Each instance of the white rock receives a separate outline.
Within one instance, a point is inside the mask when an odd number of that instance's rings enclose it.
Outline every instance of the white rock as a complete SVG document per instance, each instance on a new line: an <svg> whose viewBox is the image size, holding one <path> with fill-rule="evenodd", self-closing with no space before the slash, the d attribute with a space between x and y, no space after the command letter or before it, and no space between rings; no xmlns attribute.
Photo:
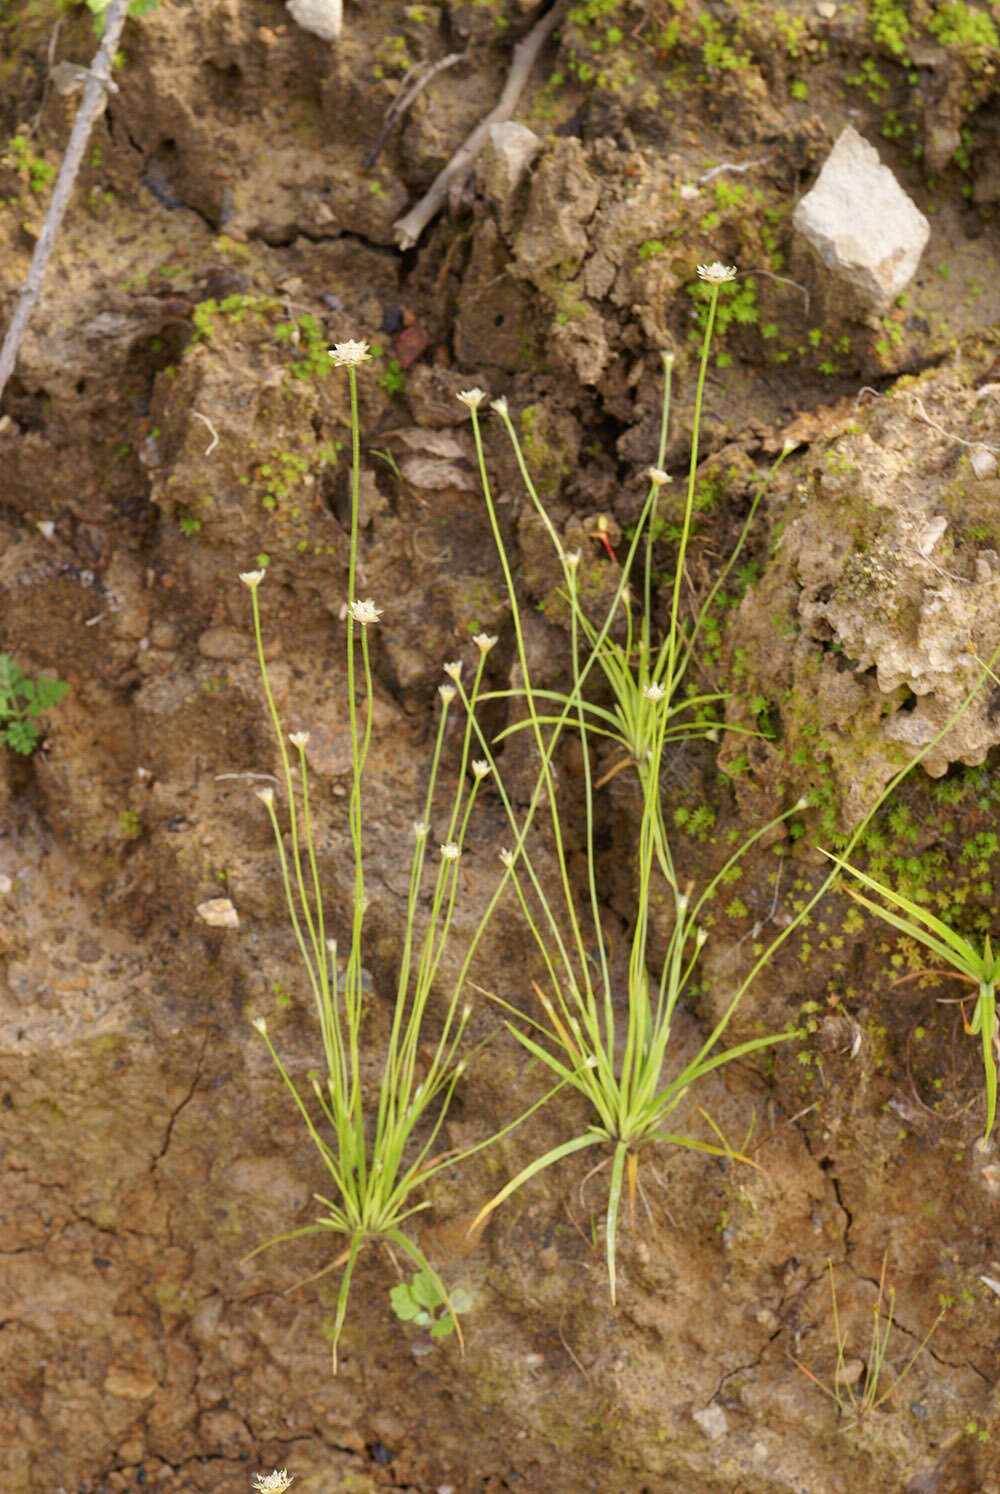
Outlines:
<svg viewBox="0 0 1000 1494"><path fill-rule="evenodd" d="M542 141L532 130L514 120L490 125L488 137L477 164L477 180L483 193L498 206L501 228L508 228L514 198L530 167L542 148Z"/></svg>
<svg viewBox="0 0 1000 1494"><path fill-rule="evenodd" d="M342 26L342 0L286 0L287 9L293 20L304 29L325 40L335 40L339 37Z"/></svg>
<svg viewBox="0 0 1000 1494"><path fill-rule="evenodd" d="M792 223L832 273L851 283L874 312L884 312L912 279L930 235L930 224L901 187L889 169L881 164L878 153L851 125L846 127L833 147L814 186L797 205Z"/></svg>
<svg viewBox="0 0 1000 1494"><path fill-rule="evenodd" d="M692 1413L692 1418L710 1440L714 1441L721 1440L727 1433L727 1420L725 1412L721 1406L713 1404L706 1408Z"/></svg>
<svg viewBox="0 0 1000 1494"><path fill-rule="evenodd" d="M998 468L997 458L985 445L975 445L969 453L969 461L977 478L982 479L996 475Z"/></svg>
<svg viewBox="0 0 1000 1494"><path fill-rule="evenodd" d="M238 914L231 900L224 898L219 898L206 901L198 905L196 910L200 918L209 926L223 928L239 928Z"/></svg>

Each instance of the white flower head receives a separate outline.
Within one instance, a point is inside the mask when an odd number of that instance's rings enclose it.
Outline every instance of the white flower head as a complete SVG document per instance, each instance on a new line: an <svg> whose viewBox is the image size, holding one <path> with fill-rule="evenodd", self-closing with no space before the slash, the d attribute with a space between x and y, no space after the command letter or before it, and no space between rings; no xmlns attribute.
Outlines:
<svg viewBox="0 0 1000 1494"><path fill-rule="evenodd" d="M474 760L471 765L473 774L476 780L480 781L486 777L491 771L489 763L484 760Z"/></svg>
<svg viewBox="0 0 1000 1494"><path fill-rule="evenodd" d="M269 809L273 807L275 802L275 796L274 789L270 787L266 787L255 792L257 798Z"/></svg>
<svg viewBox="0 0 1000 1494"><path fill-rule="evenodd" d="M662 469L652 466L646 469L646 474L651 483L658 488L663 486L671 481L670 475Z"/></svg>
<svg viewBox="0 0 1000 1494"><path fill-rule="evenodd" d="M293 1480L294 1475L289 1475L285 1469L275 1470L270 1474L254 1474L253 1479L254 1490L259 1494L284 1494Z"/></svg>
<svg viewBox="0 0 1000 1494"><path fill-rule="evenodd" d="M482 402L486 396L484 391L476 386L467 390L459 391L457 397L460 401L473 410L478 409Z"/></svg>
<svg viewBox="0 0 1000 1494"><path fill-rule="evenodd" d="M347 340L341 343L336 344L329 350L329 354L335 366L357 366L369 360L371 355L366 341Z"/></svg>
<svg viewBox="0 0 1000 1494"><path fill-rule="evenodd" d="M571 572L575 572L580 564L581 556L581 551L578 549L566 553L565 558L565 564Z"/></svg>
<svg viewBox="0 0 1000 1494"><path fill-rule="evenodd" d="M508 402L505 396L501 396L491 402L491 408L503 418L508 414Z"/></svg>
<svg viewBox="0 0 1000 1494"><path fill-rule="evenodd" d="M265 577L267 571L260 569L239 573L239 578L250 590L255 590Z"/></svg>
<svg viewBox="0 0 1000 1494"><path fill-rule="evenodd" d="M308 743L310 738L310 733L307 731L299 731L290 734L289 739L292 746L299 750L304 750Z"/></svg>
<svg viewBox="0 0 1000 1494"><path fill-rule="evenodd" d="M450 684L443 684L438 687L438 692L442 701L446 706L451 704L455 699L457 692L455 686Z"/></svg>
<svg viewBox="0 0 1000 1494"><path fill-rule="evenodd" d="M348 607L348 613L355 621L365 626L372 623L377 623L384 610L375 606L372 599L352 601Z"/></svg>
<svg viewBox="0 0 1000 1494"><path fill-rule="evenodd" d="M252 1020L252 1025L261 1035L266 1037L267 1033L267 1025L265 1019L261 1017L259 1017Z"/></svg>
<svg viewBox="0 0 1000 1494"><path fill-rule="evenodd" d="M664 687L657 682L643 686L643 694L646 699L655 702L662 700L666 694Z"/></svg>
<svg viewBox="0 0 1000 1494"><path fill-rule="evenodd" d="M423 820L414 821L412 826L415 838L420 841L427 836L430 828L428 823Z"/></svg>
<svg viewBox="0 0 1000 1494"><path fill-rule="evenodd" d="M737 266L727 265L717 261L706 265L698 264L697 269L697 274L700 279L712 285L718 285L729 282L735 279L737 274Z"/></svg>
<svg viewBox="0 0 1000 1494"><path fill-rule="evenodd" d="M473 642L483 655L487 653L495 646L499 637L482 632L473 637Z"/></svg>
<svg viewBox="0 0 1000 1494"><path fill-rule="evenodd" d="M499 855L501 861L504 866L509 869L513 868L514 862L514 854L508 849L505 848L500 850Z"/></svg>
<svg viewBox="0 0 1000 1494"><path fill-rule="evenodd" d="M801 443L793 438L786 437L783 444L782 451L782 455L787 456L797 450Z"/></svg>
<svg viewBox="0 0 1000 1494"><path fill-rule="evenodd" d="M457 683L460 680L463 666L461 661L450 661L443 664L443 671L453 680Z"/></svg>
<svg viewBox="0 0 1000 1494"><path fill-rule="evenodd" d="M460 848L455 842L449 842L444 844L440 845L440 852L443 859L447 861L457 861L461 853Z"/></svg>

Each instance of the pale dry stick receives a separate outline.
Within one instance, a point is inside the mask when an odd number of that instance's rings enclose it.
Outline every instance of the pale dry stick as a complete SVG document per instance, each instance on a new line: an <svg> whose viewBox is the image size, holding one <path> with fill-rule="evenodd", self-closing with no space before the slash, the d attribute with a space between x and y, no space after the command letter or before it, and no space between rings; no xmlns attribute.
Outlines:
<svg viewBox="0 0 1000 1494"><path fill-rule="evenodd" d="M1000 447L990 445L980 440L968 440L942 427L928 415L918 395L911 396L923 421L940 434L952 441L969 448L982 447L988 451L996 453L1000 452Z"/></svg>
<svg viewBox="0 0 1000 1494"><path fill-rule="evenodd" d="M212 439L204 454L206 456L210 455L220 441L216 430L210 419L202 413L192 410L191 415L205 424L210 433Z"/></svg>
<svg viewBox="0 0 1000 1494"><path fill-rule="evenodd" d="M752 268L743 273L746 275L763 276L781 284L788 285L801 291L804 299L804 315L808 315L811 302L810 294L806 286L788 277L778 275L765 269Z"/></svg>
<svg viewBox="0 0 1000 1494"><path fill-rule="evenodd" d="M742 174L767 163L767 157L741 164L730 162L722 162L696 179L699 184L704 184L723 172L730 172L734 174Z"/></svg>
<svg viewBox="0 0 1000 1494"><path fill-rule="evenodd" d="M577 1369L588 1381L592 1381L592 1376L586 1369L566 1339L563 1332L563 1322L565 1315L565 1307L560 1315L557 1331L562 1346ZM981 1278L982 1281L988 1278Z"/></svg>
<svg viewBox="0 0 1000 1494"><path fill-rule="evenodd" d="M432 80L439 73L466 59L469 54L465 52L452 53L432 64L421 64L408 71L402 79L399 93L393 100L386 111L381 128L374 144L362 160L362 169L369 170L373 167L386 141L398 122L409 109L419 94ZM409 88L410 79L414 80Z"/></svg>
<svg viewBox="0 0 1000 1494"><path fill-rule="evenodd" d="M130 0L112 0L107 10L104 34L88 75L82 98L54 189L45 222L0 352L0 399L13 370L23 337L41 290L44 278L92 128L107 99L112 86L111 73L112 63L126 18Z"/></svg>
<svg viewBox="0 0 1000 1494"><path fill-rule="evenodd" d="M252 772L233 772L214 775L215 781L232 780L264 781L275 783L279 782L278 778L272 774Z"/></svg>
<svg viewBox="0 0 1000 1494"><path fill-rule="evenodd" d="M29 138L35 134L43 117L48 98L53 82L53 70L55 66L55 53L63 18L61 15L56 22L50 37L47 53L47 65L46 74L41 101L37 113L25 131Z"/></svg>
<svg viewBox="0 0 1000 1494"><path fill-rule="evenodd" d="M453 191L463 185L486 142L492 125L505 122L511 118L542 46L565 14L566 0L556 0L555 4L536 24L514 50L510 71L498 104L482 120L439 174L423 198L405 215L393 224L396 241L401 249L409 249L417 243L425 228Z"/></svg>

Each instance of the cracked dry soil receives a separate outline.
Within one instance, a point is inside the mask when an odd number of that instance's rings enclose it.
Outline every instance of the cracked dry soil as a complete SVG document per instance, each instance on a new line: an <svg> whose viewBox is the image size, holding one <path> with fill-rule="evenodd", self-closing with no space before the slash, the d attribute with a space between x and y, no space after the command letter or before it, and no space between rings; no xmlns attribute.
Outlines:
<svg viewBox="0 0 1000 1494"><path fill-rule="evenodd" d="M998 481L972 475L962 440L997 443L996 58L910 6L904 58L879 7L648 4L578 5L555 28L517 110L541 144L526 180L506 187L483 175L404 255L391 230L498 96L516 43L536 18L529 1L349 4L337 47L310 38L275 0L170 0L125 31L124 56L0 419L0 647L71 683L34 758L2 761L0 953L0 1449L11 1494L238 1494L256 1470L288 1466L303 1494L384 1489L620 1494L998 1494L1000 1309L1000 1163L982 1133L982 1070L946 981L906 980L921 960L831 893L756 983L733 1023L733 1040L796 1025L804 1035L708 1080L679 1117L708 1140L707 1114L758 1166L663 1150L650 1160L638 1219L621 1234L618 1310L591 1242L601 1211L601 1181L568 1164L525 1187L472 1247L464 1225L527 1156L563 1139L582 1118L566 1098L433 1189L420 1241L450 1282L473 1293L464 1360L450 1341L429 1352L389 1311L392 1262L373 1248L362 1259L335 1379L324 1337L335 1295L312 1240L244 1258L263 1239L308 1222L323 1177L250 1019L265 1013L292 1073L303 1077L319 1054L265 822L246 775L275 771L239 570L268 555L264 616L275 689L288 725L308 728L324 881L334 922L348 908L344 630L347 394L324 367L327 342L365 336L381 349L362 381L364 591L383 602L369 796L371 1053L383 1037L407 882L409 826L420 798L439 668L481 629L499 633L494 683L510 679L511 635L456 391L473 384L510 396L540 488L562 533L582 535L594 570L613 563L588 535L602 513L617 536L635 517L640 475L655 453L661 350L678 353L668 466L683 475L693 399L693 264L720 257L758 275L720 338L708 385L691 596L703 595L732 544L760 473L789 434L803 444L766 497L700 669L712 687L733 691L731 722L769 727L735 770L732 740L677 749L662 785L667 804L706 807L677 839L684 874L702 883L743 836L807 787L823 791L807 833L752 855L714 913L702 979L671 1040L679 1059L694 1051L768 934L822 875L810 842L853 822L899 755L921 648L950 673L928 603L945 594L980 648L997 624ZM850 322L829 286L798 287L790 212L847 119L873 141L934 225L908 304L881 322ZM0 287L9 312L45 212L44 163L58 164L75 104L45 85L50 62L93 54L89 13L59 0L1 4ZM880 822L882 854L979 928L998 901L990 698L967 756L936 781L915 773ZM543 683L567 676L555 580L509 453L490 428L490 456ZM472 1141L537 1098L539 1080L485 1001L471 1035L492 1040L456 1095L448 1142ZM885 1254L894 1315L881 1386L890 1388L946 1303L951 1305L904 1380L859 1426L830 1400L837 1351L828 1262L854 1387L871 1371L872 1310ZM607 933L628 934L637 805L622 774L601 791L599 837ZM501 908L478 977L528 1011L535 968L513 908ZM503 818L486 797L468 857L457 948L490 889ZM876 594L877 641L844 582L847 557L891 550L897 637ZM409 67L465 54L426 86L371 166L363 166ZM944 549L906 561L906 522L947 519ZM223 894L239 909L239 930L206 928L194 907ZM579 831L573 758L560 764L571 833Z"/></svg>

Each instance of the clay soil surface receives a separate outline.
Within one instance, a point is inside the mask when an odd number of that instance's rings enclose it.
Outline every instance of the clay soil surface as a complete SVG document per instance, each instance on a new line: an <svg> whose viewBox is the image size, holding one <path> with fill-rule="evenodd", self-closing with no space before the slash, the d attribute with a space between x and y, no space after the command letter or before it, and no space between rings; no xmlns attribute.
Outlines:
<svg viewBox="0 0 1000 1494"><path fill-rule="evenodd" d="M741 1149L750 1163L662 1145L644 1157L634 1220L623 1214L615 1308L600 1244L608 1181L590 1152L536 1177L469 1242L474 1213L529 1158L579 1132L589 1117L565 1093L472 1162L438 1174L414 1231L448 1284L471 1293L465 1344L429 1340L390 1311L395 1262L375 1244L362 1254L335 1378L328 1346L338 1276L315 1236L245 1258L264 1239L308 1225L329 1182L251 1019L264 1016L290 1073L303 1085L321 1050L255 776L278 771L239 571L267 566L261 600L275 696L288 727L307 729L320 862L331 924L346 938L351 905L345 643L350 438L346 379L328 365L329 343L363 337L361 591L385 609L373 639L375 702L367 789L369 1050L374 1075L385 1034L443 662L474 659L473 634L497 633L490 685L517 683L510 613L481 497L462 388L507 396L547 510L598 587L614 577L656 453L664 351L677 356L666 466L682 492L695 398L699 261L735 263L706 383L697 522L683 595L692 617L733 547L760 479L790 437L800 444L768 488L691 667L699 687L728 695L717 740L677 746L660 785L682 879L702 886L739 843L809 790L814 808L749 854L711 904L701 968L671 1036L670 1065L692 1056L759 955L827 873L817 847L847 833L948 706L955 673L1000 639L1000 481L972 446L1000 447L1000 138L995 3L696 4L689 0L587 0L562 10L515 111L538 143L524 174L487 161L406 251L392 229L500 95L515 48L539 17L529 0L347 0L339 42L310 36L276 0L169 0L126 25L115 94L95 128L50 275L0 412L0 652L69 684L30 757L0 749L0 1454L9 1494L245 1494L253 1472L288 1467L301 1494L526 1490L533 1494L1000 1494L1000 1158L984 1134L983 1057L963 1027L962 985L833 890L764 968L736 1012L728 1041L787 1031L787 1042L710 1075L670 1119L684 1135ZM908 777L857 854L977 938L997 924L996 697L990 683L965 738ZM15 304L77 106L51 69L94 56L93 16L70 0L0 0L0 325ZM846 123L867 137L932 224L931 240L907 295L881 318L854 312L795 245L790 215ZM497 420L487 418L487 452L540 683L565 686L570 645L551 554ZM468 1046L482 1043L455 1093L444 1145L470 1145L539 1100L546 1082L477 988ZM614 959L635 921L635 775L619 771L596 795L602 918ZM473 980L532 1016L540 970L513 900L505 900L478 953ZM506 821L486 788L464 860L452 969L495 885ZM557 766L573 866L582 864L581 765L569 742ZM372 153L410 70L455 54ZM670 522L656 544L659 628L673 574ZM196 906L229 898L240 926L209 927Z"/></svg>

